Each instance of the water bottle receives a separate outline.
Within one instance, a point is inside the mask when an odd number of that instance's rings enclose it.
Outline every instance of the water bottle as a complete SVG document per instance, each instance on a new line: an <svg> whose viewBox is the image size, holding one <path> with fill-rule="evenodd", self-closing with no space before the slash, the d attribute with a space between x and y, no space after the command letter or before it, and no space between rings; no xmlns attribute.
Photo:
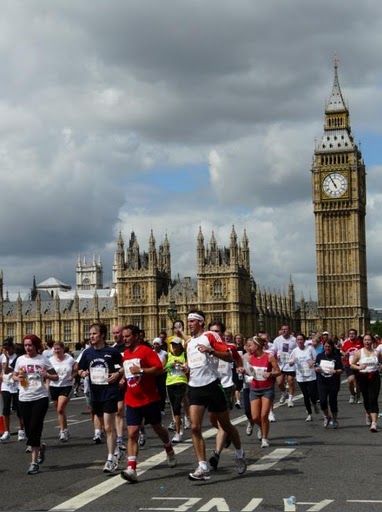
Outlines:
<svg viewBox="0 0 382 512"><path fill-rule="evenodd" d="M28 382L27 374L25 370L20 370L19 374L21 378L19 382L20 382L20 384L24 389L28 388L29 383Z"/></svg>

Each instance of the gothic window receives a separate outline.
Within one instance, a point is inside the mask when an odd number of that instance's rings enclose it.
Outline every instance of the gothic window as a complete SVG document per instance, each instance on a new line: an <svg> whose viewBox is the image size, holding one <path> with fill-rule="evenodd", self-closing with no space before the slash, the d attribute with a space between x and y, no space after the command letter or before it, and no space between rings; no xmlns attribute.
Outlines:
<svg viewBox="0 0 382 512"><path fill-rule="evenodd" d="M215 280L214 282L213 289L213 293L215 297L221 297L223 294L222 284L221 280Z"/></svg>
<svg viewBox="0 0 382 512"><path fill-rule="evenodd" d="M133 285L133 291L132 296L133 294L133 300L140 300L141 298L141 286L137 283Z"/></svg>
<svg viewBox="0 0 382 512"><path fill-rule="evenodd" d="M71 322L69 321L65 321L64 324L64 340L62 340L66 343L71 342L72 330Z"/></svg>
<svg viewBox="0 0 382 512"><path fill-rule="evenodd" d="M83 340L87 340L89 339L90 323L91 322L83 322L82 327Z"/></svg>
<svg viewBox="0 0 382 512"><path fill-rule="evenodd" d="M52 324L53 323L49 322L45 324L45 342L51 341L53 338L52 328Z"/></svg>
<svg viewBox="0 0 382 512"><path fill-rule="evenodd" d="M12 323L7 325L7 336L10 337L14 337L15 335L15 324Z"/></svg>
<svg viewBox="0 0 382 512"><path fill-rule="evenodd" d="M25 334L30 334L34 332L33 326L33 322L27 322L25 325Z"/></svg>

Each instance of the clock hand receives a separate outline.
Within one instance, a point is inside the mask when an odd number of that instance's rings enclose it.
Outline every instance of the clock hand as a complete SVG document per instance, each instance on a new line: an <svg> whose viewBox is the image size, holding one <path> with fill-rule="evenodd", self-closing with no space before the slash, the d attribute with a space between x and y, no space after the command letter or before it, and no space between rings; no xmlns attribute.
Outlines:
<svg viewBox="0 0 382 512"><path fill-rule="evenodd" d="M336 188L338 188L335 182L332 177L331 175L330 178L330 179L335 187Z"/></svg>

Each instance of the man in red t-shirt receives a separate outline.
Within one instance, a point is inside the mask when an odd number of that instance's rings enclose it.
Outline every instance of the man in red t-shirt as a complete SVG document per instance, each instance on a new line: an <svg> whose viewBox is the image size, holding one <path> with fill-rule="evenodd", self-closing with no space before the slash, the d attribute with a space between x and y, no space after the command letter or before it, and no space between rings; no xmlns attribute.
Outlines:
<svg viewBox="0 0 382 512"><path fill-rule="evenodd" d="M356 372L350 368L350 364L352 363L352 359L356 351L362 348L363 345L361 339L357 337L357 333L356 329L351 328L348 332L348 339L346 339L341 348L341 353L343 358L343 362L344 368L347 378L350 394L349 403L361 403L360 398L360 392L357 386L356 376Z"/></svg>
<svg viewBox="0 0 382 512"><path fill-rule="evenodd" d="M164 444L169 467L176 467L175 453L172 447L168 432L163 426L160 405L160 398L156 383L156 376L162 373L163 369L161 361L156 352L141 343L139 335L140 330L138 326L128 325L123 328L122 334L126 349L123 355L123 367L121 371L126 381L126 388L124 401L126 408L126 419L128 439L127 456L127 468L121 472L122 478L134 484L138 481L136 469L137 465L139 427L142 423L151 424L154 431Z"/></svg>

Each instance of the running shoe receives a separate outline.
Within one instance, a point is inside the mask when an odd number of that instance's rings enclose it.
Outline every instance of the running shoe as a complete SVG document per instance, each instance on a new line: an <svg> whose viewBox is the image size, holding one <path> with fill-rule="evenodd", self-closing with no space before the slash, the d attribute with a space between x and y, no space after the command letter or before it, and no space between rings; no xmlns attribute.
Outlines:
<svg viewBox="0 0 382 512"><path fill-rule="evenodd" d="M285 392L281 394L279 402L280 404L284 404L288 396L289 395Z"/></svg>
<svg viewBox="0 0 382 512"><path fill-rule="evenodd" d="M363 402L363 400L360 393L358 392L356 395L356 403L358 404L362 404Z"/></svg>
<svg viewBox="0 0 382 512"><path fill-rule="evenodd" d="M264 438L263 437L261 444L261 448L266 448L270 447L270 444L268 440Z"/></svg>
<svg viewBox="0 0 382 512"><path fill-rule="evenodd" d="M175 434L172 439L172 443L178 443L182 442L183 438L182 440L182 435L179 433L175 433Z"/></svg>
<svg viewBox="0 0 382 512"><path fill-rule="evenodd" d="M324 419L323 424L324 428L327 428L329 426L331 419L331 417L329 416L324 416Z"/></svg>
<svg viewBox="0 0 382 512"><path fill-rule="evenodd" d="M126 454L126 448L124 444L122 443L117 443L114 454L115 459L117 462L119 464Z"/></svg>
<svg viewBox="0 0 382 512"><path fill-rule="evenodd" d="M167 463L170 468L174 468L177 464L177 461L176 456L174 450L169 451L171 452L167 452Z"/></svg>
<svg viewBox="0 0 382 512"><path fill-rule="evenodd" d="M314 405L314 410L315 414L319 414L320 413L320 409L319 404L317 401Z"/></svg>
<svg viewBox="0 0 382 512"><path fill-rule="evenodd" d="M25 451L25 453L31 453L32 451L32 447L28 445L27 444Z"/></svg>
<svg viewBox="0 0 382 512"><path fill-rule="evenodd" d="M22 441L26 440L26 435L24 430L19 430L18 433L18 441Z"/></svg>
<svg viewBox="0 0 382 512"><path fill-rule="evenodd" d="M59 440L62 442L67 442L69 439L69 435L70 437L68 430L63 430L65 431L61 431L59 435Z"/></svg>
<svg viewBox="0 0 382 512"><path fill-rule="evenodd" d="M191 424L190 420L188 416L184 416L184 428L186 429L190 429L191 425Z"/></svg>
<svg viewBox="0 0 382 512"><path fill-rule="evenodd" d="M260 440L262 439L262 432L261 428L258 428L257 433L257 439Z"/></svg>
<svg viewBox="0 0 382 512"><path fill-rule="evenodd" d="M32 475L37 474L39 472L39 468L38 464L35 463L31 463L27 472L27 474Z"/></svg>
<svg viewBox="0 0 382 512"><path fill-rule="evenodd" d="M274 414L273 411L270 411L268 416L268 420L271 422L276 422L276 419Z"/></svg>
<svg viewBox="0 0 382 512"><path fill-rule="evenodd" d="M349 402L349 404L354 404L355 402L355 395L350 395Z"/></svg>
<svg viewBox="0 0 382 512"><path fill-rule="evenodd" d="M312 415L310 414L308 414L305 421L307 422L311 422L312 420Z"/></svg>
<svg viewBox="0 0 382 512"><path fill-rule="evenodd" d="M181 420L180 428L180 432L179 432L182 437L184 433L183 420Z"/></svg>
<svg viewBox="0 0 382 512"><path fill-rule="evenodd" d="M176 430L175 422L176 421L172 420L167 428L169 429L167 430L174 431Z"/></svg>
<svg viewBox="0 0 382 512"><path fill-rule="evenodd" d="M370 427L370 431L374 433L378 431L377 427L377 423L376 422L372 422Z"/></svg>
<svg viewBox="0 0 382 512"><path fill-rule="evenodd" d="M131 483L136 483L138 482L138 478L136 470L135 470L130 466L126 468L126 470L121 471L121 473L120 474L123 479Z"/></svg>
<svg viewBox="0 0 382 512"><path fill-rule="evenodd" d="M288 403L287 404L288 408L294 407L294 404L293 399L288 399Z"/></svg>
<svg viewBox="0 0 382 512"><path fill-rule="evenodd" d="M338 420L334 419L333 419L331 423L333 429L338 429L339 423L338 425Z"/></svg>
<svg viewBox="0 0 382 512"><path fill-rule="evenodd" d="M118 467L118 463L114 460L112 460L108 459L105 464L103 470L104 473L108 473L110 474L115 472Z"/></svg>
<svg viewBox="0 0 382 512"><path fill-rule="evenodd" d="M247 436L251 436L253 431L253 426L251 422L248 422L247 425L246 430L246 434Z"/></svg>
<svg viewBox="0 0 382 512"><path fill-rule="evenodd" d="M240 400L238 400L235 402L235 406L237 409L241 409L241 405Z"/></svg>
<svg viewBox="0 0 382 512"><path fill-rule="evenodd" d="M5 431L0 438L1 443L2 442L6 442L9 441L11 436L10 437L10 433L9 431Z"/></svg>
<svg viewBox="0 0 382 512"><path fill-rule="evenodd" d="M138 443L140 447L143 447L145 445L147 438L146 434L145 429L141 429L140 431L139 429Z"/></svg>
<svg viewBox="0 0 382 512"><path fill-rule="evenodd" d="M245 473L247 469L247 465L246 461L244 457L245 455L243 451L243 457L241 458L236 458L237 475L241 476Z"/></svg>
<svg viewBox="0 0 382 512"><path fill-rule="evenodd" d="M371 414L370 416L370 414L366 414L366 425L369 426L372 424Z"/></svg>
<svg viewBox="0 0 382 512"><path fill-rule="evenodd" d="M190 473L189 474L189 478L190 480L205 481L210 480L210 474L208 470L203 470L199 465L194 472Z"/></svg>
<svg viewBox="0 0 382 512"><path fill-rule="evenodd" d="M220 458L220 454L218 453L214 450L212 455L209 460L209 463L211 467L215 470L217 470Z"/></svg>
<svg viewBox="0 0 382 512"><path fill-rule="evenodd" d="M93 442L96 444L102 444L102 440L100 435L98 434L96 434L93 438Z"/></svg>
<svg viewBox="0 0 382 512"><path fill-rule="evenodd" d="M46 444L44 443L42 443L39 450L38 454L37 463L39 465L43 464L44 460L45 462L45 458Z"/></svg>

